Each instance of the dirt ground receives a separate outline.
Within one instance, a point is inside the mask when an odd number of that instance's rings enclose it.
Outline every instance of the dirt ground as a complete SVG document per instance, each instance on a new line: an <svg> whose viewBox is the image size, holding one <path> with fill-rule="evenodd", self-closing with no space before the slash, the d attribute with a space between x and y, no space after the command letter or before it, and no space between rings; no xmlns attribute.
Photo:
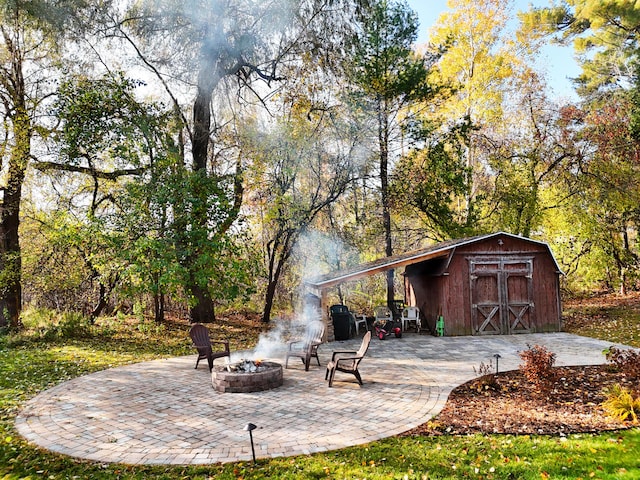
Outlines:
<svg viewBox="0 0 640 480"><path fill-rule="evenodd" d="M630 422L621 422L608 417L601 405L605 398L605 390L616 383L638 392L640 380L628 378L611 365L574 367L554 367L555 377L544 389L531 384L520 371L511 371L477 378L454 389L441 413L433 419L403 435L431 435L485 433L566 435L572 433L595 432L633 427ZM584 326L594 322L604 324L602 315L584 314L572 314L568 321ZM640 294L624 300L627 307L640 309ZM599 301L604 309L617 302L609 297L595 300L596 311Z"/></svg>
<svg viewBox="0 0 640 480"><path fill-rule="evenodd" d="M453 390L442 412L433 420L410 431L404 435L423 435L489 433L530 434L548 434L561 435L575 433L604 431L632 427L630 423L619 422L607 416L600 404L605 398L603 391L614 384L631 387L636 383L619 372L614 372L609 365L579 367L556 367L556 380L547 392L533 386L518 370L493 375L493 382L479 378L460 386Z"/></svg>

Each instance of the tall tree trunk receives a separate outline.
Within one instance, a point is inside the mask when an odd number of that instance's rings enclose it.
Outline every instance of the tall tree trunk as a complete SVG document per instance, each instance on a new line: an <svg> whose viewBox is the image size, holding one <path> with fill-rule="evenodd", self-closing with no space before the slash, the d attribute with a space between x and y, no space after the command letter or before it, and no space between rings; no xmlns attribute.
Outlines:
<svg viewBox="0 0 640 480"><path fill-rule="evenodd" d="M107 305L108 304L107 299L107 288L102 281L99 280L99 295L97 303L93 309L90 314L90 320L92 325L100 315Z"/></svg>
<svg viewBox="0 0 640 480"><path fill-rule="evenodd" d="M626 273L628 269L627 264L629 258L633 258L635 263L637 263L637 256L631 251L627 227L626 226L622 228L623 251L621 255L621 259L620 278L620 295L626 295L627 293L626 285L627 277Z"/></svg>
<svg viewBox="0 0 640 480"><path fill-rule="evenodd" d="M19 240L19 216L22 181L24 177L24 169L22 172L14 170L13 174L10 173L9 185L4 189L4 196L0 209L0 326L15 328L19 326L19 318L21 311L21 252Z"/></svg>
<svg viewBox="0 0 640 480"><path fill-rule="evenodd" d="M207 165L209 153L211 118L211 102L214 89L218 82L214 79L216 74L213 66L205 65L201 70L198 81L198 89L193 108L193 136L192 141L193 171L207 176ZM195 303L190 309L190 321L194 323L206 323L215 321L213 300L206 286L200 285L196 279L197 275L190 275L191 281L187 288ZM199 194L205 197L199 201L199 209L193 208L190 223L194 229L207 228L207 203L206 198L207 192L193 192L194 196ZM191 247L192 253L187 261L191 264L186 267L191 270L199 253L196 248Z"/></svg>
<svg viewBox="0 0 640 480"><path fill-rule="evenodd" d="M268 282L265 295L265 304L261 321L269 324L277 287L284 266L288 260L291 254L292 246L297 238L297 234L288 233L276 236L269 250L269 261Z"/></svg>
<svg viewBox="0 0 640 480"><path fill-rule="evenodd" d="M160 323L164 322L165 318L165 297L163 293L155 293L154 296L154 320L156 323Z"/></svg>
<svg viewBox="0 0 640 480"><path fill-rule="evenodd" d="M213 94L223 75L235 75L239 66L224 72L221 66L224 51L214 51L207 53L203 59L198 78L198 88L193 107L193 133L191 141L192 145L193 171L203 176L207 176L213 174L207 170L210 155L211 131L211 106ZM214 304L212 297L207 285L202 285L195 279L199 276L192 273L190 285L185 286L196 302L190 310L190 321L203 323L215 321ZM220 224L215 226L215 231L207 233L215 235L223 235L233 223L239 214L242 201L243 192L241 160L238 158L236 174L234 178L234 203L225 220ZM189 223L193 229L208 231L211 227L208 223L208 196L210 192L204 191L192 192L194 196L201 196L197 204L192 206L191 216ZM187 260L187 268L191 270L200 253L193 244L190 249L192 253Z"/></svg>
<svg viewBox="0 0 640 480"><path fill-rule="evenodd" d="M264 323L270 323L270 318L273 306L275 295L276 288L278 283L278 279L268 282L265 295L265 302L262 316L261 321Z"/></svg>
<svg viewBox="0 0 640 480"><path fill-rule="evenodd" d="M7 184L2 190L3 195L0 205L0 327L6 327L17 328L20 323L19 318L21 311L21 252L19 238L21 191L30 155L31 128L30 121L25 109L23 83L19 80L15 98L16 112L11 118L15 143L12 148L7 176ZM21 71L16 71L17 78L22 80Z"/></svg>
<svg viewBox="0 0 640 480"><path fill-rule="evenodd" d="M156 323L160 323L164 322L165 318L165 297L160 284L160 274L154 274L154 289L153 293L154 315L154 320Z"/></svg>
<svg viewBox="0 0 640 480"><path fill-rule="evenodd" d="M214 304L211 296L209 290L198 285L194 282L191 282L190 291L195 303L190 309L190 323L211 323L215 321L215 317Z"/></svg>
<svg viewBox="0 0 640 480"><path fill-rule="evenodd" d="M193 109L193 133L192 144L193 166L193 171L206 171L209 151L211 119L211 104L214 86L203 80L204 85L199 85ZM213 76L213 72L208 73Z"/></svg>
<svg viewBox="0 0 640 480"><path fill-rule="evenodd" d="M381 201L382 207L383 225L385 241L385 255L388 257L393 255L389 193L388 165L389 149L389 132L388 115L386 101L380 100L378 103L378 135L380 154ZM394 270L388 270L386 274L387 290L387 303L390 308L395 298L394 287Z"/></svg>

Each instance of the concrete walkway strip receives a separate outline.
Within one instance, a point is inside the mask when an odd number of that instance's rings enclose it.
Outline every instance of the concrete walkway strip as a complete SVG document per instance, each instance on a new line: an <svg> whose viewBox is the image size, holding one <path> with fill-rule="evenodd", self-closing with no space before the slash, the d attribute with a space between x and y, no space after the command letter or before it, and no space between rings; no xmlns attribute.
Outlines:
<svg viewBox="0 0 640 480"><path fill-rule="evenodd" d="M374 339L360 369L365 385L359 386L353 376L337 372L333 388L328 388L324 378L326 364L333 350L358 349L360 339L324 344L319 351L322 368L313 363L307 373L299 359L291 359L281 388L257 393L218 393L213 390L206 362L195 371L195 355L146 362L114 368L70 380L41 393L28 402L16 420L17 430L29 441L46 449L78 458L109 463L142 464L208 464L251 460L252 455L248 432L243 429L248 422L258 427L252 432L257 458L290 456L327 451L366 443L399 434L427 421L442 409L450 392L454 387L475 377L474 369L500 355L500 371L517 368L520 363L518 352L530 345L544 345L557 355L556 365L583 365L605 363L603 352L612 343L565 333L550 333L512 336L445 337L405 334L402 338Z"/></svg>

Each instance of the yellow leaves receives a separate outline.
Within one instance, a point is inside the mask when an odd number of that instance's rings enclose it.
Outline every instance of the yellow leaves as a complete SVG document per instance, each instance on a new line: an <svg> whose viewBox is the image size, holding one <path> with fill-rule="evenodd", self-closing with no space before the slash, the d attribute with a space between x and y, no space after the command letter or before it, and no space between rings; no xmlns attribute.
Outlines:
<svg viewBox="0 0 640 480"><path fill-rule="evenodd" d="M638 423L638 418L640 411L640 396L636 396L628 389L621 386L620 384L616 384L606 392L606 400L601 404L609 415L621 421L631 420L634 423Z"/></svg>
<svg viewBox="0 0 640 480"><path fill-rule="evenodd" d="M507 464L511 462L519 463L521 462L521 458L517 455L516 454L513 458L505 456L502 457L502 463Z"/></svg>
<svg viewBox="0 0 640 480"><path fill-rule="evenodd" d="M431 31L430 42L435 45L447 47L432 74L432 80L436 83L450 83L457 86L456 101L449 99L443 106L443 115L449 118L461 118L469 113L475 122L480 118L493 117L499 114L502 97L502 82L511 76L519 60L506 29L507 17L506 1L495 1L457 0L450 3L450 8L454 11L443 14L436 23L437 27Z"/></svg>

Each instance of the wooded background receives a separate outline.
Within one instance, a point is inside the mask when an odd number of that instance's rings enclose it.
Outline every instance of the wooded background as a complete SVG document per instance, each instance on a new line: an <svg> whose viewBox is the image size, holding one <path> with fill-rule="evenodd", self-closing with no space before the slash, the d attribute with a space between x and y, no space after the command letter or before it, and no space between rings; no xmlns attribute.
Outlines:
<svg viewBox="0 0 640 480"><path fill-rule="evenodd" d="M0 199L0 326L18 327L24 306L83 312L89 317L130 311L162 321L168 312L193 321L212 322L220 309L260 312L263 321L297 308L304 278L425 246L438 241L500 230L548 242L564 272L563 288L570 293L603 289L624 291L638 288L640 97L639 45L640 7L613 0L565 0L556 7L515 13L509 0L453 0L432 28L428 44L416 46L418 19L403 0L242 0L0 1L0 109L2 116ZM574 80L579 102L550 96L544 72L533 69L542 46L553 41L573 43L583 73ZM392 271L385 279L374 278L343 286L335 292L336 299L365 310L395 296Z"/></svg>

